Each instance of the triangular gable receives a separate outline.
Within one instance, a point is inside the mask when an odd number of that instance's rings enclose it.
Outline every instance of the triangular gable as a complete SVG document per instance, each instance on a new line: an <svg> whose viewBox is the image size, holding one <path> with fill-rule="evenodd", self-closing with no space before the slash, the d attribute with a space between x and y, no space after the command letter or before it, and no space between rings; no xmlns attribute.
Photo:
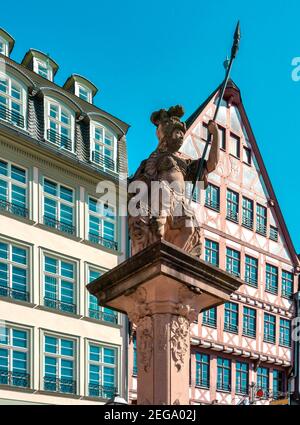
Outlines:
<svg viewBox="0 0 300 425"><path fill-rule="evenodd" d="M280 236L286 246L295 268L299 266L299 260L295 250L288 230L268 174L245 110L241 98L240 90L231 79L229 81L222 102L223 105L230 106L230 126L233 133L239 130L244 134L243 145L251 148L254 167L250 167L245 172L244 178L253 179L253 188L257 193L261 193L262 197L265 196L271 206L271 225L278 227ZM195 149L201 154L203 150L205 143L201 137L201 131L202 121L207 121L212 118L212 105L217 103L220 85L197 110L186 120L187 128L187 138L189 146L189 151L193 151L192 157L195 158ZM222 126L222 117L225 107L218 117L218 121ZM192 148L190 144L194 144L194 150Z"/></svg>

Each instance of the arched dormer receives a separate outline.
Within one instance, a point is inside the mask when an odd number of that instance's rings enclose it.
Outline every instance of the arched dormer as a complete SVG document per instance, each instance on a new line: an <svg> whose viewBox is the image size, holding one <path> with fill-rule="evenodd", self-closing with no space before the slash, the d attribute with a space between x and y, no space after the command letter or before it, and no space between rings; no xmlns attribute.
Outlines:
<svg viewBox="0 0 300 425"><path fill-rule="evenodd" d="M27 93L28 89L26 84L19 78L16 78L15 74L0 71L0 119L14 125L15 126L23 129L27 129Z"/></svg>
<svg viewBox="0 0 300 425"><path fill-rule="evenodd" d="M59 148L74 153L75 141L75 111L70 106L70 102L69 104L62 101L60 96L53 96L44 93L44 127L45 131L44 134L45 140Z"/></svg>
<svg viewBox="0 0 300 425"><path fill-rule="evenodd" d="M68 91L69 91L77 96L81 99L90 103L93 103L93 99L96 94L98 91L97 87L87 79L84 77L77 74L72 74L67 80L64 85L63 88Z"/></svg>
<svg viewBox="0 0 300 425"><path fill-rule="evenodd" d="M42 77L50 81L53 81L55 75L59 67L56 62L47 55L40 51L35 49L30 49L25 55L23 59L21 64L25 67L33 71Z"/></svg>
<svg viewBox="0 0 300 425"><path fill-rule="evenodd" d="M0 28L0 53L6 56L9 56L14 46L15 41L5 30Z"/></svg>

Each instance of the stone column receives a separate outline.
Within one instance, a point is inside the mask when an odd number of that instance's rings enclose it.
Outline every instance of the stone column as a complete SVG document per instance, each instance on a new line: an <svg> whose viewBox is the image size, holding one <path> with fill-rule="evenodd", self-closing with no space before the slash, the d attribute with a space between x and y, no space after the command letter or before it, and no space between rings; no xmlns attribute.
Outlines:
<svg viewBox="0 0 300 425"><path fill-rule="evenodd" d="M242 282L237 278L206 263L165 242L158 242L145 249L88 285L88 290L98 298L100 305L111 307L127 313L130 321L136 326L137 339L138 385L137 392L139 404L154 405L164 405L189 404L190 325L192 321L196 319L200 311L219 304L230 298L230 294L240 286Z"/></svg>

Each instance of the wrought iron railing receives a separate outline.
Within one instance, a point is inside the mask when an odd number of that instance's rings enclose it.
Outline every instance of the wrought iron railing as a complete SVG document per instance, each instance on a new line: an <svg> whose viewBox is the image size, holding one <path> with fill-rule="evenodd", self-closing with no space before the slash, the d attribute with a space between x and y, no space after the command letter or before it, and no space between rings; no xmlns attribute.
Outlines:
<svg viewBox="0 0 300 425"><path fill-rule="evenodd" d="M24 123L25 123L23 115L13 110L2 104L0 104L0 119L2 119L6 121L16 125L19 127L24 128Z"/></svg>
<svg viewBox="0 0 300 425"><path fill-rule="evenodd" d="M269 283L267 281L266 287L266 291L275 295L277 295L278 291L278 285L274 283L275 284Z"/></svg>
<svg viewBox="0 0 300 425"><path fill-rule="evenodd" d="M235 210L228 209L227 212L226 218L231 221L238 223L238 216L239 216L238 212L234 211Z"/></svg>
<svg viewBox="0 0 300 425"><path fill-rule="evenodd" d="M279 345L286 347L291 347L291 338L288 336L284 336L280 335L279 340Z"/></svg>
<svg viewBox="0 0 300 425"><path fill-rule="evenodd" d="M197 377L196 380L195 384L198 388L199 387L208 389L209 387L209 378L205 378Z"/></svg>
<svg viewBox="0 0 300 425"><path fill-rule="evenodd" d="M237 383L235 391L237 393L235 394L243 395L247 395L249 392L248 385L245 386L239 385Z"/></svg>
<svg viewBox="0 0 300 425"><path fill-rule="evenodd" d="M112 386L106 386L95 384L91 384L90 382L89 387L89 396L94 397L99 397L109 399L114 397L117 392L117 388Z"/></svg>
<svg viewBox="0 0 300 425"><path fill-rule="evenodd" d="M0 370L0 385L6 385L18 387L28 388L30 385L30 375L26 373L22 373L13 371L9 371L1 369Z"/></svg>
<svg viewBox="0 0 300 425"><path fill-rule="evenodd" d="M217 385L217 390L224 391L228 392L231 391L231 386L230 384L218 382Z"/></svg>
<svg viewBox="0 0 300 425"><path fill-rule="evenodd" d="M75 235L76 231L76 227L67 223L62 222L57 220L53 218L48 216L44 216L44 223L46 226L54 228L62 232L67 233L71 235Z"/></svg>
<svg viewBox="0 0 300 425"><path fill-rule="evenodd" d="M263 341L269 343L275 343L276 339L276 338L275 334L265 334L263 338Z"/></svg>
<svg viewBox="0 0 300 425"><path fill-rule="evenodd" d="M137 366L133 366L133 375L136 376L137 376L138 372L138 370Z"/></svg>
<svg viewBox="0 0 300 425"><path fill-rule="evenodd" d="M224 331L227 331L231 333L238 333L238 325L232 324L228 322L224 322Z"/></svg>
<svg viewBox="0 0 300 425"><path fill-rule="evenodd" d="M271 226L270 229L270 239L276 242L278 242L278 229L274 227Z"/></svg>
<svg viewBox="0 0 300 425"><path fill-rule="evenodd" d="M259 234L263 236L266 236L267 232L267 226L263 224L257 222L256 227L256 232Z"/></svg>
<svg viewBox="0 0 300 425"><path fill-rule="evenodd" d="M5 200L1 200L0 198L0 210L3 210L15 215L20 216L24 218L28 218L29 214L28 209L24 207L9 202Z"/></svg>
<svg viewBox="0 0 300 425"><path fill-rule="evenodd" d="M111 313L100 310L92 309L90 307L89 312L89 317L94 319L106 321L108 322L117 324L118 320L118 317L117 313L112 311Z"/></svg>
<svg viewBox="0 0 300 425"><path fill-rule="evenodd" d="M44 299L44 305L47 307L51 308L65 312L76 314L76 305L72 303L69 303L63 302L59 300L46 297Z"/></svg>
<svg viewBox="0 0 300 425"><path fill-rule="evenodd" d="M29 300L29 292L19 290L3 286L0 286L0 296L10 298L21 301L25 301L28 302Z"/></svg>
<svg viewBox="0 0 300 425"><path fill-rule="evenodd" d="M63 135L54 130L50 129L48 129L47 132L47 140L52 143L59 147L59 148L63 148L67 150L72 151L72 140L66 136Z"/></svg>
<svg viewBox="0 0 300 425"><path fill-rule="evenodd" d="M249 285L255 287L257 287L258 281L257 277L255 278L253 278L253 277L249 275L245 275L245 282Z"/></svg>
<svg viewBox="0 0 300 425"><path fill-rule="evenodd" d="M202 324L205 326L215 327L213 328L215 328L217 324L217 320L218 319L214 318L203 316Z"/></svg>
<svg viewBox="0 0 300 425"><path fill-rule="evenodd" d="M115 162L110 158L104 155L97 151L92 151L92 161L104 168L106 168L110 170L115 171Z"/></svg>
<svg viewBox="0 0 300 425"><path fill-rule="evenodd" d="M256 336L256 330L254 329L252 329L248 327L244 327L243 330L243 336L248 337L255 338Z"/></svg>
<svg viewBox="0 0 300 425"><path fill-rule="evenodd" d="M209 208L218 212L220 211L220 206L219 202L209 198L206 198L205 202L205 206Z"/></svg>
<svg viewBox="0 0 300 425"><path fill-rule="evenodd" d="M61 393L76 394L76 381L68 379L45 376L44 379L44 389L45 391L56 392Z"/></svg>
<svg viewBox="0 0 300 425"><path fill-rule="evenodd" d="M116 241L112 241L104 238L98 235L91 233L89 233L89 241L90 241L94 243L99 244L107 248L115 250L118 250L118 245Z"/></svg>
<svg viewBox="0 0 300 425"><path fill-rule="evenodd" d="M247 228L252 230L253 228L253 219L243 215L242 220L242 225Z"/></svg>

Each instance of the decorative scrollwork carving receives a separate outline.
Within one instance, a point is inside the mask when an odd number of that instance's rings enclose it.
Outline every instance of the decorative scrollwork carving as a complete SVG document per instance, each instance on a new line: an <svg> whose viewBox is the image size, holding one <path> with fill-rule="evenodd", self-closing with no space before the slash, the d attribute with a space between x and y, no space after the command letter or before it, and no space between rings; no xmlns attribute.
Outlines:
<svg viewBox="0 0 300 425"><path fill-rule="evenodd" d="M137 337L138 352L139 358L139 362L142 366L145 372L148 372L150 368L153 351L153 328L152 317L147 316L139 320L139 325L137 331L138 332Z"/></svg>
<svg viewBox="0 0 300 425"><path fill-rule="evenodd" d="M172 320L171 325L171 347L172 357L178 370L179 371L184 363L184 358L188 351L189 343L189 322L187 318L179 316Z"/></svg>

